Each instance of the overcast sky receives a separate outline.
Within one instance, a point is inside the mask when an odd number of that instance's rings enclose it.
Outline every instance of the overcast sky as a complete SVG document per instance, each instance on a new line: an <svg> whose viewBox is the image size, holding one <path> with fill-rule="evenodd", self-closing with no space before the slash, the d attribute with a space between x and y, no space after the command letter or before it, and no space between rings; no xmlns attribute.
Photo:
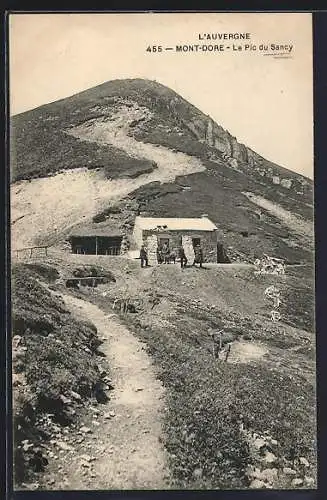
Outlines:
<svg viewBox="0 0 327 500"><path fill-rule="evenodd" d="M311 14L232 14L14 14L10 16L10 107L13 115L73 94L106 81L119 78L149 78L167 85L211 117L244 143L268 159L288 168L312 178L313 166L313 103ZM277 43L292 44L291 58L279 59L254 51L203 53L177 53L173 51L164 51L160 54L147 53L145 49L149 45L174 46L178 44L199 44L198 33L218 33L250 32L253 45Z"/></svg>

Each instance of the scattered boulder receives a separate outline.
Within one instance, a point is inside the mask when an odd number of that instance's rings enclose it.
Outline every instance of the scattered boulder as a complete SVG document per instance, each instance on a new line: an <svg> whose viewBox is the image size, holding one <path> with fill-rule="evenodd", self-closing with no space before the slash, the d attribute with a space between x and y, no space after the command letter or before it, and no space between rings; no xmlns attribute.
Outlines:
<svg viewBox="0 0 327 500"><path fill-rule="evenodd" d="M89 428L85 426L83 426L80 428L80 432L84 433L82 434L92 433L92 430Z"/></svg>
<svg viewBox="0 0 327 500"><path fill-rule="evenodd" d="M283 473L287 475L296 475L297 473L296 471L288 467L284 467L283 469Z"/></svg>
<svg viewBox="0 0 327 500"><path fill-rule="evenodd" d="M116 282L116 279L113 274L109 271L100 266L85 265L83 266L77 267L72 273L75 278L99 277L101 277L106 278L105 283L111 282Z"/></svg>
<svg viewBox="0 0 327 500"><path fill-rule="evenodd" d="M59 397L63 404L71 404L72 401L64 395L60 395Z"/></svg>
<svg viewBox="0 0 327 500"><path fill-rule="evenodd" d="M80 460L81 458L82 460L87 462L91 462L95 460L96 460L96 458L87 454L84 454L80 456Z"/></svg>
<svg viewBox="0 0 327 500"><path fill-rule="evenodd" d="M259 450L264 447L266 446L266 441L262 438L256 438L253 444L256 449Z"/></svg>
<svg viewBox="0 0 327 500"><path fill-rule="evenodd" d="M193 477L196 479L201 479L203 474L203 469L201 468L197 468L195 469L194 469L193 473Z"/></svg>
<svg viewBox="0 0 327 500"><path fill-rule="evenodd" d="M291 483L292 486L295 487L302 486L303 484L303 480L300 478L294 478Z"/></svg>
<svg viewBox="0 0 327 500"><path fill-rule="evenodd" d="M306 485L309 487L313 486L315 482L314 479L314 478L306 476L305 476L304 480Z"/></svg>
<svg viewBox="0 0 327 500"><path fill-rule="evenodd" d="M271 452L267 452L263 458L263 461L268 464L275 463L277 461L277 457L272 453Z"/></svg>
<svg viewBox="0 0 327 500"><path fill-rule="evenodd" d="M252 466L249 466L246 471L246 475L250 478L257 478L259 477L261 472L259 468L254 468L254 470Z"/></svg>
<svg viewBox="0 0 327 500"><path fill-rule="evenodd" d="M22 336L18 335L14 335L12 339L12 341L13 349L17 349L22 340Z"/></svg>
<svg viewBox="0 0 327 500"><path fill-rule="evenodd" d="M91 406L90 408L89 406L89 410L90 410L95 414L93 415L98 415L100 414L100 410L98 410L98 409Z"/></svg>
<svg viewBox="0 0 327 500"><path fill-rule="evenodd" d="M256 479L251 482L249 487L252 489L261 489L266 487L266 485L264 481L257 479Z"/></svg>
<svg viewBox="0 0 327 500"><path fill-rule="evenodd" d="M266 482L273 483L276 479L278 475L278 470L275 468L267 469L265 469L259 473L256 477L256 478Z"/></svg>
<svg viewBox="0 0 327 500"><path fill-rule="evenodd" d="M56 445L60 450L65 451L69 451L73 450L73 447L69 445L63 441L58 441L57 440Z"/></svg>
<svg viewBox="0 0 327 500"><path fill-rule="evenodd" d="M306 467L309 467L310 465L310 464L306 458L304 457L300 457L299 460L300 464Z"/></svg>
<svg viewBox="0 0 327 500"><path fill-rule="evenodd" d="M70 393L72 398L78 401L81 401L82 399L83 398L79 395L81 394L76 393L75 391L71 391Z"/></svg>

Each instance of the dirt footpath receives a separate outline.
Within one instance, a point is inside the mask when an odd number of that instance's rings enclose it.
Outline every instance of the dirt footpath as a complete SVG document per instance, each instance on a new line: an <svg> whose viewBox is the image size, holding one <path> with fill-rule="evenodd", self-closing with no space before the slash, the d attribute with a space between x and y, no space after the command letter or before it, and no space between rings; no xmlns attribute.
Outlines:
<svg viewBox="0 0 327 500"><path fill-rule="evenodd" d="M68 295L61 295L71 312L80 318L91 321L97 328L99 336L104 342L100 349L107 357L114 390L110 392L110 400L106 406L104 414L98 416L97 425L82 446L94 457L91 474L85 474L78 461L80 457L72 456L70 471L66 471L70 489L167 489L169 482L165 451L161 443L161 422L164 403L164 389L156 377L149 357L144 350L144 345L119 323L114 314L107 315L97 307L87 302Z"/></svg>

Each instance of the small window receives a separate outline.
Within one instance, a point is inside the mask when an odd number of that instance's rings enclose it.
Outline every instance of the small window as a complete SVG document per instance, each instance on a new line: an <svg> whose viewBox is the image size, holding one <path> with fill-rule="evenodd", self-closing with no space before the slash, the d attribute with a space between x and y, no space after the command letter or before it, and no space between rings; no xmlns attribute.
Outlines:
<svg viewBox="0 0 327 500"><path fill-rule="evenodd" d="M194 248L199 245L201 245L201 241L200 238L192 238L192 243Z"/></svg>

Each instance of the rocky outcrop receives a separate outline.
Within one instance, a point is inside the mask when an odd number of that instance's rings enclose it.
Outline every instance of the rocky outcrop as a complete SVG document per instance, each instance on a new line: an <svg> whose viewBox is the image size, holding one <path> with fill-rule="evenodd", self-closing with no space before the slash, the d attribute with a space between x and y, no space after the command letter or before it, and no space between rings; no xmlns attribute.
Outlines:
<svg viewBox="0 0 327 500"><path fill-rule="evenodd" d="M253 166L256 160L254 152L248 150L246 146L238 142L237 139L212 120L212 118L208 116L206 122L202 120L182 120L182 123L198 140L207 144L221 153L226 155L230 158L235 159L239 163L249 163Z"/></svg>
<svg viewBox="0 0 327 500"><path fill-rule="evenodd" d="M215 122L210 116L202 117L197 115L191 116L189 120L180 116L177 108L172 104L170 109L179 125L188 130L196 140L206 144L217 151L225 162L232 168L238 170L268 179L270 183L277 185L285 189L296 191L299 194L303 194L310 189L310 180L294 175L288 176L285 170L285 177L282 175L281 168L266 160L257 153L240 142L226 130Z"/></svg>

